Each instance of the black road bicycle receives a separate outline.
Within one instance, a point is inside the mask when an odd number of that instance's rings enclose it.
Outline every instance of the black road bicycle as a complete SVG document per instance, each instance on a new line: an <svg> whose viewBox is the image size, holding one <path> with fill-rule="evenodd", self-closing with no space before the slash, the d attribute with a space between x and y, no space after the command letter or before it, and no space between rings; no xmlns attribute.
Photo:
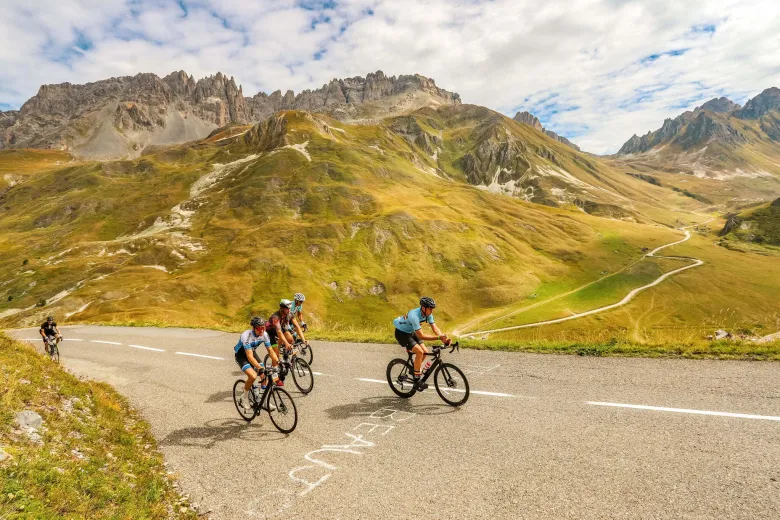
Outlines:
<svg viewBox="0 0 780 520"><path fill-rule="evenodd" d="M314 384L314 378L313 373L308 362L299 356L301 347L306 347L305 343L297 339L293 345L292 353L282 346L279 347L280 357L278 366L279 372L279 376L283 381L289 372L292 374L294 383L301 393L307 394L312 391ZM272 363L270 354L266 354L263 362L266 367L270 367Z"/></svg>
<svg viewBox="0 0 780 520"><path fill-rule="evenodd" d="M465 404L469 396L469 385L465 375L457 366L441 361L441 354L447 347L443 345L432 346L433 352L424 354L434 358L431 367L420 377L423 384L432 374L437 393L448 405L457 407ZM398 358L391 360L387 367L386 375L388 383L395 394L403 398L411 398L418 390L414 381L413 353L407 349L408 356L406 360ZM451 345L450 353L459 350L459 344L456 342Z"/></svg>
<svg viewBox="0 0 780 520"><path fill-rule="evenodd" d="M266 389L262 390L257 386L253 386L249 393L249 409L242 407L239 400L243 393L245 381L240 379L234 383L233 392L233 398L235 406L239 414L245 421L250 422L263 410L267 411L274 426L282 433L290 433L296 428L298 419L296 406L290 394L283 389L278 387L273 383L272 374L272 369L265 367L264 372L267 383Z"/></svg>
<svg viewBox="0 0 780 520"><path fill-rule="evenodd" d="M59 363L60 357L58 347L58 342L56 336L48 336L45 340L46 345L48 348L48 354L51 360L55 362L55 363Z"/></svg>
<svg viewBox="0 0 780 520"><path fill-rule="evenodd" d="M301 358L305 361L310 365L314 364L313 363L313 350L311 346L298 338L297 332L294 330L291 332L294 339L294 343L293 346L296 351L297 356ZM302 327L303 332L305 332L309 329L306 327Z"/></svg>

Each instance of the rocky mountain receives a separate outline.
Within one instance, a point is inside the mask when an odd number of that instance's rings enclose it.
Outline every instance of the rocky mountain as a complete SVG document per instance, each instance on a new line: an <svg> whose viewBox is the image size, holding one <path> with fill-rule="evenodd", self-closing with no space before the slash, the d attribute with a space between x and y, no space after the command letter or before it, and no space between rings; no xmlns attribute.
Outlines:
<svg viewBox="0 0 780 520"><path fill-rule="evenodd" d="M692 111L687 111L673 119L667 118L660 129L648 133L643 136L633 135L620 149L617 155L641 154L666 145L671 145L681 152L699 149L713 142L730 146L739 145L755 140L765 140L780 141L775 130L780 110L780 89L774 87L765 90L757 96L751 99L742 107L724 97L712 99ZM746 120L758 120L764 132L754 132L742 122Z"/></svg>
<svg viewBox="0 0 780 520"><path fill-rule="evenodd" d="M729 215L723 229L719 232L719 236L745 242L751 242L756 244L780 246L780 197L772 202L755 209L736 214ZM726 242L721 244L728 245Z"/></svg>
<svg viewBox="0 0 780 520"><path fill-rule="evenodd" d="M545 129L538 118L526 111L521 112L517 112L513 119L519 122L530 126L544 133L550 137L579 151L581 151L579 147L566 138L552 131Z"/></svg>
<svg viewBox="0 0 780 520"><path fill-rule="evenodd" d="M41 148L65 150L80 156L100 158L138 155L148 145L171 145L203 138L215 129L231 123L247 124L261 121L277 111L294 109L325 113L342 120L383 117L430 105L434 106L461 103L458 95L439 88L432 79L417 75L387 77L381 70L363 77L336 79L316 90L305 90L299 93L275 91L269 95L261 92L251 97L244 97L242 87L221 73L197 81L182 70L161 78L153 74L113 78L83 85L64 84L44 86L17 111L0 113L0 148Z"/></svg>

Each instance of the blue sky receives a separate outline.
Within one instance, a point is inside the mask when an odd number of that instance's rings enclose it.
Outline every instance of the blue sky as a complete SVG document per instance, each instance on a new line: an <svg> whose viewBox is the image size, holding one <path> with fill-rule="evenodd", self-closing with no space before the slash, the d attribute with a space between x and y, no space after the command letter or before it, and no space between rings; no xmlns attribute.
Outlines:
<svg viewBox="0 0 780 520"><path fill-rule="evenodd" d="M717 0L697 2L589 0L585 1L469 0L292 0L261 1L229 0L3 0L3 15L0 19L0 110L17 109L45 83L81 83L146 71L162 75L182 69L198 78L222 71L243 85L245 95L276 90L315 88L334 78L362 75L380 69L390 75L417 73L434 78L439 86L459 93L464 102L486 106L510 115L525 109L537 115L544 125L594 153L613 153L632 135L658 128L664 120L722 94L740 103L771 86L780 86L780 8L778 2Z"/></svg>

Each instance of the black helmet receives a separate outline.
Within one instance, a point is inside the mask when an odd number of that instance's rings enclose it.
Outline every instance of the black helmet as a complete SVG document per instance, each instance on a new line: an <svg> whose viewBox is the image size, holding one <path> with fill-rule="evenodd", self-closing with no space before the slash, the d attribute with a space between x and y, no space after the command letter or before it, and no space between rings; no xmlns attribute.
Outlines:
<svg viewBox="0 0 780 520"><path fill-rule="evenodd" d="M253 328L263 326L265 325L265 320L259 316L255 316L251 319L250 324Z"/></svg>
<svg viewBox="0 0 780 520"><path fill-rule="evenodd" d="M53 316L48 316L47 318L47 322L49 322L53 321L54 317L53 319Z"/></svg>
<svg viewBox="0 0 780 520"><path fill-rule="evenodd" d="M435 308L436 306L434 299L429 297L422 297L420 300L420 304L422 307Z"/></svg>

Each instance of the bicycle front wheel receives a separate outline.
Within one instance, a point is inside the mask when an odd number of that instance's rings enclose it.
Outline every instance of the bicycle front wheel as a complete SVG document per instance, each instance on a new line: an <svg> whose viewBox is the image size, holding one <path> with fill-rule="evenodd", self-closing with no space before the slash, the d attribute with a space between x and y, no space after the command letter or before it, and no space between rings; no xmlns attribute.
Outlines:
<svg viewBox="0 0 780 520"><path fill-rule="evenodd" d="M293 361L291 369L293 377L294 383L301 393L306 394L312 391L314 384L314 379L312 371L309 365L305 360L296 357Z"/></svg>
<svg viewBox="0 0 780 520"><path fill-rule="evenodd" d="M437 369L434 375L434 381L436 390L440 397L450 406L460 406L465 404L469 396L469 385L465 375L459 368L454 365L447 363L442 363Z"/></svg>
<svg viewBox="0 0 780 520"><path fill-rule="evenodd" d="M59 351L57 347L53 347L51 351L51 358L54 362L59 364L60 358Z"/></svg>
<svg viewBox="0 0 780 520"><path fill-rule="evenodd" d="M296 428L298 419L296 406L290 394L282 388L274 387L270 393L267 402L271 421L278 430L283 433L290 433Z"/></svg>
<svg viewBox="0 0 780 520"><path fill-rule="evenodd" d="M396 358L389 363L386 370L386 376L388 383L395 394L403 398L410 398L416 391L413 377L414 375L414 369L411 363L407 360Z"/></svg>
<svg viewBox="0 0 780 520"><path fill-rule="evenodd" d="M245 382L239 379L234 383L233 392L233 398L235 406L239 414L245 421L249 422L253 420L257 414L257 410L255 406L252 405L249 409L242 407L239 400L244 391Z"/></svg>
<svg viewBox="0 0 780 520"><path fill-rule="evenodd" d="M313 350L311 345L304 344L299 346L299 351L298 356L308 363L309 365L313 364Z"/></svg>

